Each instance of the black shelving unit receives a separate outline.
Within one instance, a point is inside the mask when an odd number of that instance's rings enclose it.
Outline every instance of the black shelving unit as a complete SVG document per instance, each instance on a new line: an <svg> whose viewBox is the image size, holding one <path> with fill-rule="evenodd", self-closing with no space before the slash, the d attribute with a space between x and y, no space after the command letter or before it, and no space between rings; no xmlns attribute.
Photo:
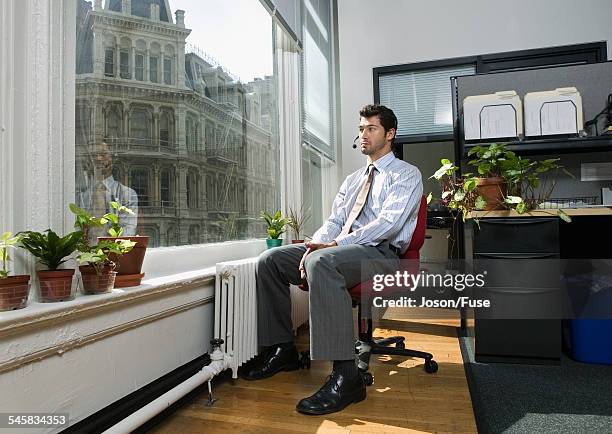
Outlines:
<svg viewBox="0 0 612 434"><path fill-rule="evenodd" d="M554 138L538 139L530 139L519 141L514 141L506 142L493 140L489 142L467 143L463 143L463 157L467 156L467 152L472 148L476 146L486 146L490 143L504 143L507 150L524 155L535 154L562 153L566 154L571 153L612 151L612 134L607 136L587 137Z"/></svg>

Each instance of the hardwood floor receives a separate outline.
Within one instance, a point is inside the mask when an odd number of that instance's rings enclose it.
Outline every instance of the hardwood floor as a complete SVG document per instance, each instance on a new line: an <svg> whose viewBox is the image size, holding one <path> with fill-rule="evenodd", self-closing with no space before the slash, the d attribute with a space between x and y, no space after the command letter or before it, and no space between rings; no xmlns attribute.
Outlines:
<svg viewBox="0 0 612 434"><path fill-rule="evenodd" d="M409 348L420 349L433 353L440 367L437 374L425 374L422 361L388 356L373 356L369 370L374 374L374 384L368 388L368 396L366 400L348 407L340 413L324 416L305 416L296 412L295 405L300 399L313 393L322 385L331 369L330 362L312 361L312 369L280 373L269 379L251 382L240 379L234 381L227 375L213 382L213 392L218 401L211 407L206 406L207 395L204 391L149 432L158 434L225 433L234 431L238 433L349 433L408 433L417 432L440 433L476 433L476 427L472 407L455 328L459 324L457 319L397 320L381 319L374 336L404 335ZM297 339L298 349L308 348L308 330L300 331Z"/></svg>

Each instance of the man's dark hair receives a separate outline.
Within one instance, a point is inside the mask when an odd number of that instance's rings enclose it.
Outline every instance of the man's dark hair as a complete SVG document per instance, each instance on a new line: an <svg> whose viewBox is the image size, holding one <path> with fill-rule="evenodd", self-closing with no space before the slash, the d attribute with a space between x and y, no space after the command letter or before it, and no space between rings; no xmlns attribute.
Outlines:
<svg viewBox="0 0 612 434"><path fill-rule="evenodd" d="M383 105L375 104L368 104L361 109L359 113L361 118L362 117L368 118L374 116L378 116L379 120L385 131L385 133L389 131L392 128L397 131L397 118L392 110Z"/></svg>

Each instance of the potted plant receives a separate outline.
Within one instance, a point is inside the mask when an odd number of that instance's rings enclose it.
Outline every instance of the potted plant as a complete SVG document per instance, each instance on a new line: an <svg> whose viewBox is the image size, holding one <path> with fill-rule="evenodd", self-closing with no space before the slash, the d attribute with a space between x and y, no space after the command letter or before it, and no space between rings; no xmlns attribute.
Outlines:
<svg viewBox="0 0 612 434"><path fill-rule="evenodd" d="M278 246L282 245L282 239L278 239L284 232L284 226L288 224L288 219L282 217L280 210L272 214L266 211L261 211L261 218L266 222L267 228L267 232L269 237L266 241L268 248L278 247Z"/></svg>
<svg viewBox="0 0 612 434"><path fill-rule="evenodd" d="M8 276L8 264L11 259L9 255L9 249L15 247L20 239L19 235L14 236L9 232L4 232L0 238L0 259L2 266L0 270L0 310L4 311L7 310L20 309L26 306L28 296L30 275L25 275Z"/></svg>
<svg viewBox="0 0 612 434"><path fill-rule="evenodd" d="M301 236L302 230L305 224L309 217L305 211L302 204L298 212L292 208L290 208L289 213L287 224L290 228L293 234L293 238L292 243L296 244L305 242Z"/></svg>
<svg viewBox="0 0 612 434"><path fill-rule="evenodd" d="M77 259L80 264L79 268L81 273L84 294L98 294L111 291L114 286L115 279L117 274L115 271L116 265L110 258L111 253L119 257L133 249L135 242L125 239L117 239L115 240L99 240L98 244L93 246L86 246L86 248L79 252Z"/></svg>
<svg viewBox="0 0 612 434"><path fill-rule="evenodd" d="M72 280L75 270L73 269L59 269L60 265L66 262L66 258L74 252L80 244L83 236L82 232L78 231L72 232L61 238L49 228L44 232L26 231L18 233L21 235L20 246L37 258L40 263L47 267L47 270L37 271L40 291L40 300L44 302L52 302L69 300L72 295Z"/></svg>
<svg viewBox="0 0 612 434"><path fill-rule="evenodd" d="M75 226L82 233L82 237L78 247L78 252L77 261L81 264L79 267L83 284L83 292L86 294L96 294L110 291L114 285L116 274L115 270L116 264L110 257L111 253L117 257L129 252L134 246L136 242L125 239L118 239L108 240L98 239L97 245L91 245L88 236L90 228L96 226L102 226L108 223L109 220L105 217L98 218L89 214L88 212L72 203L69 206L71 211L75 214Z"/></svg>
<svg viewBox="0 0 612 434"><path fill-rule="evenodd" d="M476 183L475 189L478 196L482 197L485 203L483 209L488 211L495 210L504 209L504 199L507 194L507 181L504 176L504 170L506 166L516 159L516 155L510 151L506 151L503 145L496 144L492 144L488 147L476 146L469 150L468 157L476 156L468 163L477 169L478 177L471 177Z"/></svg>
<svg viewBox="0 0 612 434"><path fill-rule="evenodd" d="M138 235L132 236L123 236L123 228L120 223L122 214L134 215L133 211L129 208L113 201L111 205L113 212L105 214L101 219L105 220L104 224L110 224L108 231L109 237L98 237L99 240L110 240L125 239L135 242L134 249L119 257L112 252L110 259L117 264L117 275L115 281L115 287L131 287L140 285L142 279L144 275L141 270L149 240L149 236L142 236Z"/></svg>
<svg viewBox="0 0 612 434"><path fill-rule="evenodd" d="M440 200L442 204L452 210L461 211L464 221L468 214L474 211L513 210L520 214L532 211L551 196L555 186L555 182L548 183L547 172L562 170L566 175L573 176L558 164L559 159L548 159L540 161L535 161L518 156L512 152L506 151L503 145L493 144L488 147L474 147L467 155L476 155L475 159L468 161L470 165L476 167L480 176L475 176L471 173L465 173L461 177L457 176L458 167L448 159L441 159L442 166L429 178L434 178L440 182L442 192ZM564 221L571 221L570 217L562 210L558 208L557 213ZM483 182L482 175L494 175L495 180ZM428 203L432 197L431 192L428 197ZM538 188L540 193L535 193ZM492 185L497 186L493 190Z"/></svg>

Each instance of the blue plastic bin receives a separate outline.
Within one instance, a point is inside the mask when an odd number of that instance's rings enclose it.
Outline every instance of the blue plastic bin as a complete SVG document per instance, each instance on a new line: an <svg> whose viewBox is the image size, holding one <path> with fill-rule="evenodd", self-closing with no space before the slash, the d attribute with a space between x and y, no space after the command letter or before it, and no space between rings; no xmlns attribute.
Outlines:
<svg viewBox="0 0 612 434"><path fill-rule="evenodd" d="M569 321L570 341L570 345L571 357L578 361L588 363L607 364L612 365L612 320L590 319L575 319Z"/></svg>

